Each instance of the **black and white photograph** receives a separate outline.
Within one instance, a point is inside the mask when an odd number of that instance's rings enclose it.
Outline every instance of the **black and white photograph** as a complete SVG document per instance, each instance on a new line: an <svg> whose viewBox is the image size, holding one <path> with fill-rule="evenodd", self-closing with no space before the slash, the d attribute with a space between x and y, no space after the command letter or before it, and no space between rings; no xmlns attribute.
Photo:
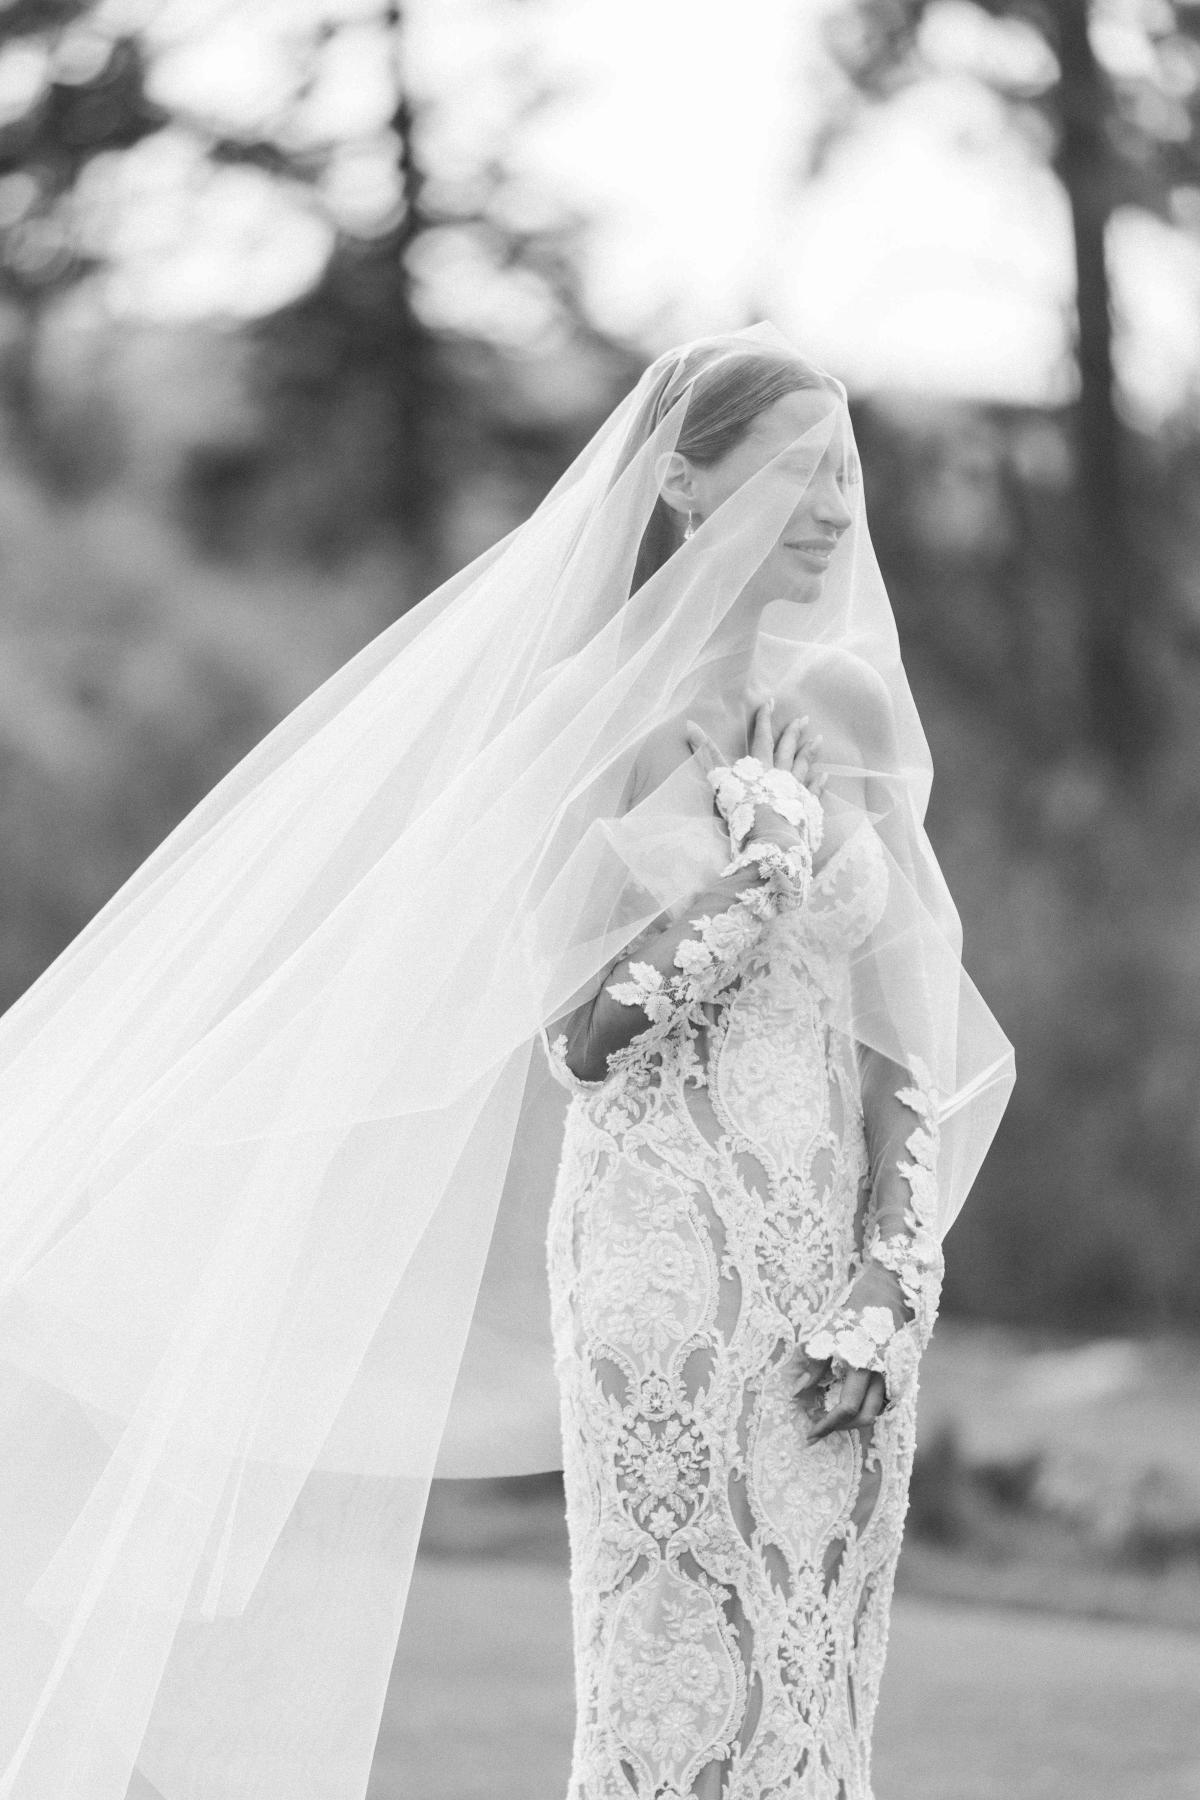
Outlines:
<svg viewBox="0 0 1200 1800"><path fill-rule="evenodd" d="M1200 2L1187 0L0 0L0 1800L1200 1800Z"/></svg>

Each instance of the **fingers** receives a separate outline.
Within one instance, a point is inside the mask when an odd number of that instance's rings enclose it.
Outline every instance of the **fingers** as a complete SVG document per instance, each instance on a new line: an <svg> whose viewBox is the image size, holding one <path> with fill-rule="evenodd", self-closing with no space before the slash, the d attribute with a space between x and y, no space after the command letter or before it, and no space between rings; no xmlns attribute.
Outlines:
<svg viewBox="0 0 1200 1800"><path fill-rule="evenodd" d="M844 1378L835 1404L807 1433L805 1443L811 1444L839 1430L859 1429L874 1424L886 1403L886 1386L880 1373L851 1369Z"/></svg>
<svg viewBox="0 0 1200 1800"><path fill-rule="evenodd" d="M804 780L813 762L822 739L809 733L810 716L806 714L790 720L776 739L774 729L773 697L761 703L754 715L749 752L767 767L775 766L793 772L799 780Z"/></svg>
<svg viewBox="0 0 1200 1800"><path fill-rule="evenodd" d="M792 772L797 756L802 753L808 742L807 732L808 716L804 715L789 722L780 735L775 747L774 758L774 765Z"/></svg>
<svg viewBox="0 0 1200 1800"><path fill-rule="evenodd" d="M812 756L804 767L797 766L793 770L794 778L810 791L819 800L828 782L828 771L818 771L812 764Z"/></svg>
<svg viewBox="0 0 1200 1800"><path fill-rule="evenodd" d="M804 729L802 736L798 736L792 757L786 765L800 782L806 782L816 760L817 753L823 741L821 734L813 734ZM802 724L807 727L807 715Z"/></svg>
<svg viewBox="0 0 1200 1800"><path fill-rule="evenodd" d="M859 1420L860 1424L871 1424L880 1416L887 1401L886 1383L881 1373L872 1372L868 1386L868 1390L861 1408Z"/></svg>
<svg viewBox="0 0 1200 1800"><path fill-rule="evenodd" d="M794 754L780 759L781 765L790 768L794 778L819 799L825 788L828 778L827 772L817 772L816 765L817 754L823 741L821 734L812 735L807 731L808 715L795 723L796 731ZM781 739L781 748L785 753L793 749L792 740L785 743Z"/></svg>
<svg viewBox="0 0 1200 1800"><path fill-rule="evenodd" d="M765 766L787 769L818 797L824 789L828 776L814 773L816 756L823 740L820 734L812 735L809 731L809 714L802 715L789 721L776 741L774 730L774 698L768 698L754 712L749 751ZM712 737L695 721L688 719L685 723L687 740L692 751L700 760L705 772L726 762L725 754Z"/></svg>
<svg viewBox="0 0 1200 1800"><path fill-rule="evenodd" d="M792 1390L792 1399L798 1399L828 1380L833 1365L830 1357L820 1361L809 1358L803 1351L797 1350Z"/></svg>
<svg viewBox="0 0 1200 1800"><path fill-rule="evenodd" d="M841 1382L835 1402L820 1420L809 1429L805 1442L810 1444L830 1435L833 1431L849 1429L857 1416L866 1394L868 1382L868 1371L850 1369Z"/></svg>
<svg viewBox="0 0 1200 1800"><path fill-rule="evenodd" d="M771 767L774 761L773 698L768 698L755 711L751 737L750 752L766 767Z"/></svg>
<svg viewBox="0 0 1200 1800"><path fill-rule="evenodd" d="M692 751L698 758L705 772L724 763L725 759L723 752L710 735L697 723L689 719L686 722L686 737Z"/></svg>

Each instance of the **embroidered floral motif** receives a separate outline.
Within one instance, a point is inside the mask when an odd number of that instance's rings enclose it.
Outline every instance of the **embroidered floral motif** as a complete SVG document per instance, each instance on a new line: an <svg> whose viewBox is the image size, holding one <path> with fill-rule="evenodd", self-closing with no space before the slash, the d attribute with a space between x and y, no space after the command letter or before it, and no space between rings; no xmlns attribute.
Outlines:
<svg viewBox="0 0 1200 1800"><path fill-rule="evenodd" d="M914 1438L916 1364L923 1340L915 1322L895 1332L889 1307L868 1305L849 1321L847 1347L881 1356L892 1402L875 1429L805 1444L806 1409L793 1398L792 1357L833 1328L837 1304L868 1251L923 1325L936 1308L936 1107L928 1072L916 1064L901 1100L919 1115L900 1167L911 1193L903 1233L856 1247L866 1153L854 1047L826 1024L826 1002L886 901L886 861L871 829L856 832L812 878L801 905L762 921L750 905L701 922L665 980L638 958L617 998L645 1006L650 1025L612 1058L604 1081L582 1084L565 1068L563 1037L546 1046L553 1071L573 1095L547 1240L555 1349L561 1391L579 1708L568 1800L690 1800L718 1789L732 1800L870 1800L870 1734L886 1645L888 1603L904 1518ZM700 995L716 998L716 1022L699 1014Z"/></svg>
<svg viewBox="0 0 1200 1800"><path fill-rule="evenodd" d="M668 977L649 963L634 960L628 964L630 980L608 984L606 991L621 1004L642 1006L652 1023L659 1023L714 999L739 978L743 957L759 943L766 920L776 915L781 895L767 883L742 891L728 910L714 916L704 915L690 921L699 937L682 939L672 958L682 974ZM803 869L795 879L796 894L802 894L806 875Z"/></svg>
<svg viewBox="0 0 1200 1800"><path fill-rule="evenodd" d="M781 1633L779 1659L784 1685L801 1717L810 1725L820 1722L828 1703L837 1657L837 1644L827 1611L819 1604L810 1611L800 1609L789 1617Z"/></svg>
<svg viewBox="0 0 1200 1800"><path fill-rule="evenodd" d="M618 1444L616 1459L618 1483L637 1522L658 1538L669 1537L694 1510L706 1484L709 1458L703 1436L695 1426L676 1416L657 1426L640 1417Z"/></svg>
<svg viewBox="0 0 1200 1800"><path fill-rule="evenodd" d="M682 1778L723 1734L738 1691L730 1654L722 1639L712 1598L701 1588L663 1569L639 1590L632 1590L622 1610L619 1645L609 1671L604 1711L624 1748L627 1759L656 1774L642 1791L648 1794L690 1794ZM578 1793L604 1793L599 1786Z"/></svg>
<svg viewBox="0 0 1200 1800"><path fill-rule="evenodd" d="M725 876L734 874L744 867L753 866L757 870L761 885L760 891L746 897L746 904L759 916L767 918L784 911L793 911L802 907L807 897L812 875L812 843L808 840L786 849L772 840L753 840L720 872Z"/></svg>
<svg viewBox="0 0 1200 1800"><path fill-rule="evenodd" d="M928 1340L936 1316L944 1270L944 1254L936 1230L938 1204L936 1167L939 1144L937 1095L927 1066L916 1056L912 1060L913 1084L897 1090L897 1099L917 1113L919 1123L905 1142L912 1160L898 1161L896 1170L906 1178L911 1193L901 1230L884 1235L873 1228L866 1244L866 1261L894 1273L907 1317L899 1321L888 1307L873 1305L857 1307L846 1294L818 1330L805 1336L803 1348L814 1360L832 1359L835 1379L851 1368L883 1372L890 1407L915 1383L917 1361Z"/></svg>
<svg viewBox="0 0 1200 1800"><path fill-rule="evenodd" d="M727 823L734 851L740 851L753 828L756 806L769 806L795 827L804 826L812 850L819 848L823 829L823 814L819 799L787 770L766 767L756 756L746 755L728 767L717 767L709 771L707 778L714 791L717 808Z"/></svg>
<svg viewBox="0 0 1200 1800"><path fill-rule="evenodd" d="M821 1359L838 1357L854 1368L867 1369L879 1366L879 1352L895 1332L893 1316L887 1308L867 1306L859 1314L849 1313L838 1318L827 1327L807 1338L805 1346L812 1356Z"/></svg>
<svg viewBox="0 0 1200 1800"><path fill-rule="evenodd" d="M758 945L768 924L782 913L801 908L811 885L813 851L820 844L824 817L819 801L786 770L764 770L756 759L748 756L729 769L714 769L708 773L722 814L739 822L731 828L735 856L723 873L732 875L744 866L755 866L758 881L739 892L725 911L689 920L698 935L679 942L672 961L680 973L667 975L647 961L627 956L628 980L607 983L606 992L621 1004L642 1007L653 1026L695 1016L698 1008L723 996L745 971L746 958ZM768 840L747 840L757 803L768 803L789 821L804 827L797 845L787 848Z"/></svg>

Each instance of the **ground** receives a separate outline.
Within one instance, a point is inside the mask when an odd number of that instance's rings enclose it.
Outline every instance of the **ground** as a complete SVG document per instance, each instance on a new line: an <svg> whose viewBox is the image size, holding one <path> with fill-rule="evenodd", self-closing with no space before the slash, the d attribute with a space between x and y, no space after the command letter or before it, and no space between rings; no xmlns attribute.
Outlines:
<svg viewBox="0 0 1200 1800"><path fill-rule="evenodd" d="M1197 1800L1200 1790L1200 1636L1155 1627L940 1604L908 1597L897 1602L876 1736L876 1800ZM564 1800L573 1717L566 1571L552 1563L428 1557L418 1567L379 1742L368 1800Z"/></svg>

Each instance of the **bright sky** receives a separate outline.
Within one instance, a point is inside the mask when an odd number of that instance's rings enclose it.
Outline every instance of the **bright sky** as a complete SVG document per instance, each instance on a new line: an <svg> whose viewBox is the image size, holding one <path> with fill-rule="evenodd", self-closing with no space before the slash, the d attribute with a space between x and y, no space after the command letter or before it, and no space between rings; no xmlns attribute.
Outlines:
<svg viewBox="0 0 1200 1800"><path fill-rule="evenodd" d="M1021 26L980 29L976 9L944 0L931 11L925 51L945 72L853 133L815 184L801 179L811 136L839 88L820 45L822 0L410 0L409 77L438 101L431 160L442 172L471 171L512 117L512 69L534 71L557 94L520 133L523 205L529 218L573 205L591 218L586 285L599 318L658 347L679 337L768 316L859 390L883 385L1034 401L1062 398L1071 377L1066 335L1072 280L1068 218L1059 187L971 71L999 67L1036 80L1040 50ZM393 150L381 132L391 106L389 46L378 30L379 0L105 0L111 11L153 18L159 50L157 85L165 99L243 129L270 119L294 81L298 48L314 13L349 20L290 126L298 142L342 141L323 198L349 220L380 216L394 194ZM121 251L120 302L166 315L264 310L302 289L322 263L329 229L302 194L282 199L276 182L242 170L210 176L190 135L172 131L97 173L92 195L99 231ZM1137 410L1149 424L1200 385L1200 241L1133 213L1117 220L1111 245L1120 309L1130 324L1123 370ZM465 240L444 242L424 273L438 315L520 337L538 329L537 294L495 289Z"/></svg>

